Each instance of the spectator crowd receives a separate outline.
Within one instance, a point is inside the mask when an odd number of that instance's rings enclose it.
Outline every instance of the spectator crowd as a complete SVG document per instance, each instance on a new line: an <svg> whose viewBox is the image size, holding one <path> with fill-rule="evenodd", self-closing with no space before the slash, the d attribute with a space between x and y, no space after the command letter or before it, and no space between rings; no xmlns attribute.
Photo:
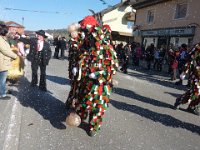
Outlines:
<svg viewBox="0 0 200 150"><path fill-rule="evenodd" d="M137 67L145 64L147 70L153 70L161 72L161 71L166 70L167 70L171 80L174 81L181 78L178 77L181 73L185 63L186 63L189 49L187 45L185 44L181 44L181 46L174 46L172 43L168 48L164 45L163 45L156 47L153 43L145 47L141 45L139 44L141 43L131 42L133 43L128 43L124 44L124 43L115 44L114 47L117 53L119 61L121 65L120 69L123 73L127 73L127 68L133 66ZM182 81L177 82L182 84Z"/></svg>

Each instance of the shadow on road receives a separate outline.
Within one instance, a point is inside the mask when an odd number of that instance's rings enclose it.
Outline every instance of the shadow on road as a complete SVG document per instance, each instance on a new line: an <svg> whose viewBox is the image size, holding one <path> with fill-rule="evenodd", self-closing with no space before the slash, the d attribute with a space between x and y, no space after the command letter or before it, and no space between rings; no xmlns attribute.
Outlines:
<svg viewBox="0 0 200 150"><path fill-rule="evenodd" d="M70 80L66 78L55 76L50 75L46 75L47 80L49 80L56 83L63 85L70 85Z"/></svg>
<svg viewBox="0 0 200 150"><path fill-rule="evenodd" d="M181 85L176 85L174 82L170 81L170 77L168 73L163 71L162 72L154 70L155 69L148 70L142 66L131 66L130 64L129 68L130 70L134 70L127 73L129 74L126 74L137 78L138 79L148 81L159 85L163 85L163 86L177 89L182 90L188 89L186 88L188 87Z"/></svg>
<svg viewBox="0 0 200 150"><path fill-rule="evenodd" d="M137 70L139 72L146 74L155 75L169 79L170 79L170 74L168 72L168 68L165 68L166 66L161 70L163 71L159 71L153 68L153 67L152 65L150 70L147 69L147 65L146 62L144 62L139 65L141 66L129 65L128 69L133 70Z"/></svg>
<svg viewBox="0 0 200 150"><path fill-rule="evenodd" d="M196 133L200 135L200 126L195 125L190 123L184 122L181 121L169 115L165 114L163 114L151 111L151 110L134 105L131 105L123 102L119 102L114 100L111 100L110 103L115 107L120 110L127 111L129 111L136 114L151 120L155 122L157 122L163 124L163 125L175 128L182 128L192 132Z"/></svg>
<svg viewBox="0 0 200 150"><path fill-rule="evenodd" d="M161 78L160 76L160 80L158 76L155 76L156 74L149 72L148 74L148 72L144 74L134 73L135 72L131 72L129 73L128 74L128 75L136 77L137 79L144 80L151 82L155 84L161 85L167 87L173 88L181 90L185 90L186 88L186 87L181 85L177 85L169 80L167 80L161 79L162 77Z"/></svg>
<svg viewBox="0 0 200 150"><path fill-rule="evenodd" d="M135 93L135 92L132 91L127 89L123 89L118 87L114 87L113 90L113 92L119 95L127 97L132 98L135 100L150 104L155 106L169 108L173 109L173 106L169 104L162 102L158 100L153 99L143 96L140 95Z"/></svg>
<svg viewBox="0 0 200 150"><path fill-rule="evenodd" d="M180 97L182 94L173 93L169 92L163 92L166 93L176 98Z"/></svg>
<svg viewBox="0 0 200 150"><path fill-rule="evenodd" d="M18 99L22 106L31 108L38 112L42 117L50 122L52 126L58 129L65 129L66 127L64 123L67 113L65 109L65 105L63 102L56 98L51 95L51 93L47 92L43 92L38 89L38 87L30 87L30 85L29 81L25 78L21 78L20 81L18 88L18 92L16 95Z"/></svg>

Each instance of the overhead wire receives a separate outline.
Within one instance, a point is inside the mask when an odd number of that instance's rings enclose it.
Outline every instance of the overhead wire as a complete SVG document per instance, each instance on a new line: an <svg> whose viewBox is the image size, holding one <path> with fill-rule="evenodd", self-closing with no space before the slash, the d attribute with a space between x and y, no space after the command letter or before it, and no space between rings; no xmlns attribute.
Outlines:
<svg viewBox="0 0 200 150"><path fill-rule="evenodd" d="M11 7L12 3L11 0L1 0L0 3L0 20L6 20L4 19L9 18L9 16L6 12L4 8L6 6L4 5Z"/></svg>
<svg viewBox="0 0 200 150"><path fill-rule="evenodd" d="M111 5L105 0L98 0L101 1L103 5L107 5L108 7L112 7L112 5Z"/></svg>
<svg viewBox="0 0 200 150"><path fill-rule="evenodd" d="M9 11L18 11L29 12L40 13L44 13L59 14L63 15L72 14L68 12L53 11L38 10L34 10L24 9L17 8L5 7L4 10ZM101 1L103 5L108 5L106 6L111 7L111 5L110 5L104 0L98 0Z"/></svg>
<svg viewBox="0 0 200 150"><path fill-rule="evenodd" d="M30 10L26 9L12 8L4 8L5 10L16 11L21 11L28 12L41 13L48 13L57 14L61 14L63 15L72 14L67 12L51 11L37 10Z"/></svg>

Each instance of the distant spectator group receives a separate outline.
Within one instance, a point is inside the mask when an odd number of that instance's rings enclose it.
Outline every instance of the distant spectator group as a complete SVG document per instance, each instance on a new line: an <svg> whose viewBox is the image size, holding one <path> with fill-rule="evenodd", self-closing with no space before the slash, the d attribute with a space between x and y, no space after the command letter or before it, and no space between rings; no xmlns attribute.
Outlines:
<svg viewBox="0 0 200 150"><path fill-rule="evenodd" d="M54 38L53 44L55 47L54 58L58 59L61 58L59 59L64 59L65 55L64 57L64 53L67 47L65 46L67 45L66 38L64 37L58 36ZM59 56L60 54L60 58Z"/></svg>
<svg viewBox="0 0 200 150"><path fill-rule="evenodd" d="M145 61L146 63L146 69L149 70L153 69L154 70L158 71L162 71L165 64L165 67L168 66L168 72L171 77L170 79L173 81L176 80L178 75L182 73L182 69L187 59L188 52L188 48L186 44L183 44L179 47L172 44L167 48L165 45L163 45L156 47L153 43L145 47L141 45L139 44L141 43L131 42L133 43L129 43L125 44L121 43L114 45L116 51L118 56L119 61L121 64L121 69L120 69L123 73L127 73L127 69L129 65L130 68L130 65L136 66L136 67L140 65L141 61L144 63ZM180 83L182 82L181 80Z"/></svg>

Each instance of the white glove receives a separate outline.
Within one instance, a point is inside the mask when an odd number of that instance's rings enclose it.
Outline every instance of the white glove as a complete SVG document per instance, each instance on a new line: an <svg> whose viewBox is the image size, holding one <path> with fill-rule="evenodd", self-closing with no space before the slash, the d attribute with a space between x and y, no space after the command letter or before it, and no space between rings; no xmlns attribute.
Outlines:
<svg viewBox="0 0 200 150"><path fill-rule="evenodd" d="M185 77L185 74L183 73L181 73L180 78L182 81Z"/></svg>
<svg viewBox="0 0 200 150"><path fill-rule="evenodd" d="M97 78L94 73L92 73L88 76L93 79L97 79Z"/></svg>
<svg viewBox="0 0 200 150"><path fill-rule="evenodd" d="M72 70L73 75L75 76L76 75L78 70L77 69L75 66Z"/></svg>

